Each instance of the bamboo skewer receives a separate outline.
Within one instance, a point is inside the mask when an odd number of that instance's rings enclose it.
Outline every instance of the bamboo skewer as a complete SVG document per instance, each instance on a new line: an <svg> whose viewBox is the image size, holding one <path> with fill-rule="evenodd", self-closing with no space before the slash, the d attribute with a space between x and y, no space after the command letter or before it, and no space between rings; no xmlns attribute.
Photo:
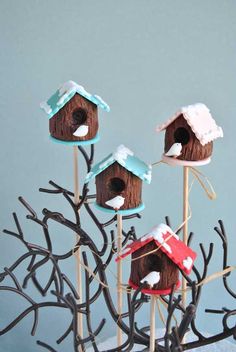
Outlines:
<svg viewBox="0 0 236 352"><path fill-rule="evenodd" d="M122 307L122 262L120 259L117 264L117 303L118 321L121 321ZM122 216L121 214L117 214L117 250L118 256L122 249ZM117 332L117 347L121 346L122 344L122 330L118 325Z"/></svg>
<svg viewBox="0 0 236 352"><path fill-rule="evenodd" d="M73 146L73 153L74 175L74 200L75 204L78 204L80 199L79 186L79 179L78 158L78 148L77 146ZM80 246L76 252L75 251L76 267L77 291L79 297L78 302L78 304L82 303L83 299L82 294L83 294L82 289L82 278L81 257L81 250ZM78 313L78 333L81 338L83 338L83 315L82 313ZM76 243L79 241L80 237L76 232L75 237ZM80 352L84 352L83 351L80 345L79 350Z"/></svg>
<svg viewBox="0 0 236 352"><path fill-rule="evenodd" d="M187 246L188 236L188 219L189 199L189 167L184 165L183 170L183 224L184 222L183 229L183 241ZM186 290L187 286L187 283L184 277L182 279L182 303L184 308L186 308L186 304L187 294ZM185 338L183 338L183 343L185 340Z"/></svg>
<svg viewBox="0 0 236 352"><path fill-rule="evenodd" d="M183 230L183 240L186 245L187 245L188 237L188 217L189 199L189 168L188 166L184 166L184 168L183 173L184 171L183 178L183 219L184 223Z"/></svg>
<svg viewBox="0 0 236 352"><path fill-rule="evenodd" d="M149 350L150 352L154 352L155 350L155 313L156 301L156 297L155 295L151 295L150 312L150 337Z"/></svg>

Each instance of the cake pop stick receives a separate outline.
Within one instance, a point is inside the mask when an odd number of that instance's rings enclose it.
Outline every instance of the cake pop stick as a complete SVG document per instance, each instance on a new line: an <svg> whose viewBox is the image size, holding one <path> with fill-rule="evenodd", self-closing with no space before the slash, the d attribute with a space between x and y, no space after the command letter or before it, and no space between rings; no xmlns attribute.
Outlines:
<svg viewBox="0 0 236 352"><path fill-rule="evenodd" d="M78 148L77 146L73 146L73 156L74 178L74 201L76 205L78 204L80 199L79 186L79 178L78 157ZM82 304L83 298L82 293L83 295L82 286L82 278L81 257L81 249L80 246L76 252L75 251L76 269L77 289L78 297L79 295L78 304ZM83 317L82 313L78 313L78 333L81 338L83 338ZM79 240L79 236L76 232L75 236L76 244ZM82 352L81 346L79 349Z"/></svg>
<svg viewBox="0 0 236 352"><path fill-rule="evenodd" d="M122 297L122 261L117 262L117 305L118 319L119 323L121 321L122 307L123 302ZM122 248L122 216L121 214L117 214L117 250L118 256L120 252L121 254ZM122 331L119 326L117 329L117 345L118 347L122 345Z"/></svg>
<svg viewBox="0 0 236 352"><path fill-rule="evenodd" d="M188 238L188 223L189 217L188 219L189 199L189 167L184 165L183 170L183 241L187 246ZM184 277L182 279L182 303L185 308L186 305L186 281Z"/></svg>
<svg viewBox="0 0 236 352"><path fill-rule="evenodd" d="M155 350L155 317L156 299L156 295L151 295L150 310L150 337L149 350L150 352L154 352Z"/></svg>

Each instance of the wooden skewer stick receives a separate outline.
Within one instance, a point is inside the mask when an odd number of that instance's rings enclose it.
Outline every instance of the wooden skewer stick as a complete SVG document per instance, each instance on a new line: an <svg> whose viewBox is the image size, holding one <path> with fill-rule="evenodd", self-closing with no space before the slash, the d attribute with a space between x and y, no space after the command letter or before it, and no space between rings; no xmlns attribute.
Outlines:
<svg viewBox="0 0 236 352"><path fill-rule="evenodd" d="M184 222L183 229L183 241L187 246L188 236L188 219L189 199L189 167L184 165L183 170L183 224ZM182 303L184 308L186 308L186 301L187 295L186 291L187 285L185 278L183 276L182 281ZM184 338L183 341L184 343Z"/></svg>
<svg viewBox="0 0 236 352"><path fill-rule="evenodd" d="M156 297L155 295L151 295L150 312L150 337L149 350L150 352L154 352L155 350L155 313L156 301Z"/></svg>
<svg viewBox="0 0 236 352"><path fill-rule="evenodd" d="M118 321L121 321L122 307L122 262L120 259L117 264L117 303ZM121 214L117 214L117 250L118 256L122 249L122 216ZM122 329L118 327L117 330L117 347L121 346L122 344Z"/></svg>
<svg viewBox="0 0 236 352"><path fill-rule="evenodd" d="M74 175L74 198L75 204L78 204L80 200L79 185L79 179L78 158L78 148L77 146L73 146L73 153ZM78 304L82 303L82 280L81 259L81 248L77 248L79 249L75 252L76 266L76 270L77 288L78 296L79 294ZM79 313L78 314L78 334L79 334L82 339L83 337L83 314ZM76 233L76 244L79 240L80 236ZM79 352L83 352L83 351L80 345L79 350Z"/></svg>

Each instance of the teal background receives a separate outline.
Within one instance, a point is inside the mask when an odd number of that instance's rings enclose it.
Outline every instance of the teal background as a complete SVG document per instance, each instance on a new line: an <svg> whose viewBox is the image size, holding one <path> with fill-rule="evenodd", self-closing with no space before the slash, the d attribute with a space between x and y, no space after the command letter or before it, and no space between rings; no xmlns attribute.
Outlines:
<svg viewBox="0 0 236 352"><path fill-rule="evenodd" d="M210 242L216 242L209 274L220 270L222 247L213 229L219 218L223 218L230 241L229 263L235 266L235 235L236 231L235 208L235 119L236 113L235 96L236 86L235 73L236 51L235 45L236 25L236 2L232 0L185 0L179 1L141 0L118 1L111 0L89 1L36 0L32 1L0 0L0 33L1 39L0 62L0 123L1 137L0 160L0 220L1 228L15 229L10 212L17 211L27 240L43 245L42 235L37 226L25 219L26 212L16 199L21 194L39 214L44 207L62 212L68 217L72 216L65 202L58 196L49 196L38 193L38 187L47 187L47 182L51 179L67 188L73 189L72 148L51 142L48 137L48 117L39 108L39 103L49 97L63 81L72 79L81 84L90 92L100 95L111 107L111 113L100 111L100 130L101 140L96 146L96 163L122 143L131 149L145 162L155 162L159 159L163 149L163 134L155 134L156 125L163 122L181 106L201 101L210 108L217 122L224 129L224 139L215 141L212 163L201 168L214 186L218 196L215 201L209 201L200 186L195 183L190 196L192 215L189 227L195 234L193 245L196 250L200 241L208 246ZM125 228L135 224L139 236L163 220L165 215L170 215L174 230L182 221L182 169L161 165L153 169L153 181L151 185L144 185L143 199L146 205L142 218L126 223ZM71 339L58 348L54 342L65 330L70 320L70 314L52 309L44 309L40 314L39 328L36 338L29 335L33 318L29 316L12 331L0 338L0 352L10 352L21 351L28 352L44 350L35 344L37 338L52 344L59 351L70 351ZM220 328L220 317L203 316L204 308L235 307L233 300L226 294L219 280L207 285L203 291L202 307L199 311L198 323L204 331L213 332ZM0 325L1 329L25 308L25 303L13 295L0 292ZM24 250L16 240L2 235L0 239L0 260L1 270L12 263ZM56 252L63 253L74 244L74 236L68 231L54 225L51 230ZM107 313L101 299L94 309L94 328ZM115 328L108 316L108 322L101 338L113 335ZM146 306L137 320L144 325L148 323L149 306ZM74 263L72 259L63 268L74 278ZM84 217L84 226L90 233L94 230L88 218ZM130 262L126 262L124 282L128 278ZM30 284L27 290L38 300L38 295ZM80 169L81 181L86 173L80 158ZM25 272L26 265L15 272L20 276ZM111 285L115 297L115 283L111 273ZM41 273L42 280L47 280L47 269ZM97 212L103 221L110 216ZM196 264L202 267L200 254ZM235 278L232 273L232 284Z"/></svg>

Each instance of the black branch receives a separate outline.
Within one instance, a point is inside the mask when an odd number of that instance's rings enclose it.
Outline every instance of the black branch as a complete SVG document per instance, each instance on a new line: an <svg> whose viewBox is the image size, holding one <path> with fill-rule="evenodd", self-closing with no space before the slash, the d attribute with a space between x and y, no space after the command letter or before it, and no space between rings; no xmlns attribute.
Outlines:
<svg viewBox="0 0 236 352"><path fill-rule="evenodd" d="M97 326L93 327L93 308L97 302L104 302L101 313L106 309L113 321L114 325L122 329L124 336L122 345L111 348L105 352L130 352L135 344L143 346L145 352L149 350L149 337L147 324L141 326L136 322L137 314L149 305L150 297L142 292L144 285L135 290L123 283L123 289L126 303L120 318L116 306L116 288L114 284L109 284L111 264L117 252L116 237L116 228L117 214L105 221L101 222L95 213L91 202L95 199L97 195L91 194L87 184L83 185L78 205L74 201L74 192L59 185L53 181L49 181L50 188L40 188L39 191L49 195L61 197L72 211L73 219L69 219L58 210L54 211L44 208L41 219L33 208L23 197L19 197L20 202L29 213L25 217L41 229L41 235L44 240L43 246L26 241L22 224L13 212L14 230L2 230L5 235L12 236L23 245L25 252L10 265L0 272L0 291L10 292L23 299L30 305L5 327L0 330L0 336L7 333L29 315L33 316L31 334L35 335L40 322L39 313L43 308L67 310L71 318L62 335L57 338L55 344L62 344L68 336L72 336L72 345L70 350L75 352L85 351L90 345L95 352L100 352L98 342L100 333L105 325L105 319L101 316ZM210 337L203 335L196 325L197 312L200 305L204 286L204 281L207 277L212 257L215 253L213 243L207 248L200 242L200 269L194 265L192 277L187 276L182 270L181 275L187 280L188 300L186 306L182 302L182 297L173 285L171 294L160 297L166 307L165 318L165 333L155 341L156 351L165 352L178 352L187 350L216 342L231 336L236 337L236 328L232 321L236 314L235 309L213 307L205 309L206 315L221 318L222 322L222 330ZM62 229L67 229L71 230L71 236L78 235L75 245L65 253L59 254L55 252L50 230L49 222L54 222L60 225ZM81 254L79 258L83 273L84 297L80 299L77 288L73 281L62 269L64 261L79 253L79 249ZM222 244L222 271L230 268L228 261L228 242L224 223L220 220L215 230ZM78 147L86 166L87 172L90 172L94 157L94 145L91 145L89 154L82 146ZM123 248L129 242L137 240L136 229L132 224L127 231L123 229L122 234ZM236 293L230 284L231 270L221 278L226 291L232 299L236 299ZM43 301L37 301L26 293L26 288L30 281L43 297ZM83 207L96 227L90 235L87 224L81 219L80 211ZM39 270L45 267L50 262L50 268L46 282L43 287L39 274ZM47 351L58 352L55 348L46 342L37 340L37 344ZM82 335L78 330L78 314L83 314L84 330ZM190 329L195 336L192 341L185 344L183 338ZM133 220L142 218L139 213L122 217L124 221ZM192 245L196 236L191 231L188 240L188 246ZM18 279L17 274L22 267L25 271L22 282ZM170 218L166 216L165 220L167 225L171 226Z"/></svg>

